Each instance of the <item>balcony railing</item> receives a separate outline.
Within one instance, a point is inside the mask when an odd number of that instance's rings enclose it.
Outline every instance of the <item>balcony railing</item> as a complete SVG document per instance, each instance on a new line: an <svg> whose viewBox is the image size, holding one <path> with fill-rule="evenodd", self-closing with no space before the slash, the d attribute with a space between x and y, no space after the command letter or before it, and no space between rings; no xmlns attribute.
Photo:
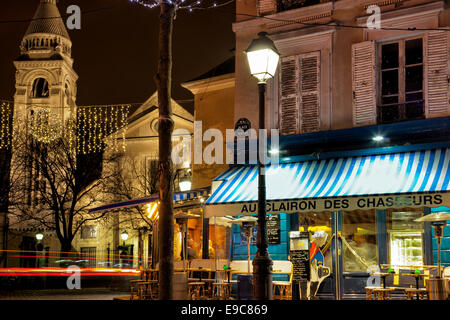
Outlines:
<svg viewBox="0 0 450 320"><path fill-rule="evenodd" d="M332 0L277 0L277 12L279 12L293 9L305 7L322 3L329 2Z"/></svg>
<svg viewBox="0 0 450 320"><path fill-rule="evenodd" d="M381 124L410 120L414 120L423 119L425 116L424 104L424 100L416 100L414 101L409 101L405 103L399 104L391 104L379 105L377 109L377 113L378 123Z"/></svg>

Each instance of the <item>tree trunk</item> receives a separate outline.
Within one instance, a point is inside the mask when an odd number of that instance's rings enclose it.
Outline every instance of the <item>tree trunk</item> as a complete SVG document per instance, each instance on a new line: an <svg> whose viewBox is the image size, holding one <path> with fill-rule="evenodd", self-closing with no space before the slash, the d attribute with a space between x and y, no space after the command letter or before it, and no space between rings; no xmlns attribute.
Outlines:
<svg viewBox="0 0 450 320"><path fill-rule="evenodd" d="M12 154L10 149L4 151L0 151L0 251L0 266L6 267L7 234L8 230L7 215L9 204L9 186L10 180L11 158Z"/></svg>
<svg viewBox="0 0 450 320"><path fill-rule="evenodd" d="M159 51L158 72L155 79L158 92L159 116L159 164L160 184L159 197L160 201L159 212L159 235L158 240L160 249L159 254L159 300L173 300L173 285L174 235L173 194L172 165L171 157L172 147L172 138L173 126L171 104L171 83L172 61L172 37L173 21L175 9L173 5L161 0L160 7Z"/></svg>
<svg viewBox="0 0 450 320"><path fill-rule="evenodd" d="M73 251L72 250L72 245L71 241L70 241L66 239L60 239L61 251L60 257L65 257L69 258L70 256L69 252Z"/></svg>

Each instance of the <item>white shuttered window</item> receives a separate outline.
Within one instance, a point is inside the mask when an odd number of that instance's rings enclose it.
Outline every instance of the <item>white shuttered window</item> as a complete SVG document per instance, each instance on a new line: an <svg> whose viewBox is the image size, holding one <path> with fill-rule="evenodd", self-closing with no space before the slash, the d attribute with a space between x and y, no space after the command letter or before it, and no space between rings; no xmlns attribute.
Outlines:
<svg viewBox="0 0 450 320"><path fill-rule="evenodd" d="M281 135L289 135L319 131L320 129L320 51L311 53L282 58L280 71L280 127Z"/></svg>
<svg viewBox="0 0 450 320"><path fill-rule="evenodd" d="M429 31L426 38L427 42L427 58L427 89L428 93L427 110L427 116L431 117L436 116L448 115L449 93L449 79L450 75L449 70L449 47L448 32L444 31Z"/></svg>
<svg viewBox="0 0 450 320"><path fill-rule="evenodd" d="M444 31L428 31L421 37L406 38L388 42L380 42L377 48L374 41L366 41L352 45L353 117L353 126L360 126L406 120L420 119L420 99L425 103L421 116L429 118L449 115L450 50L449 39L450 35ZM423 62L420 54L423 42ZM394 110L398 108L401 112ZM380 50L377 54L376 49Z"/></svg>
<svg viewBox="0 0 450 320"><path fill-rule="evenodd" d="M352 64L353 100L353 126L359 126L370 125L376 123L376 99L375 46L374 41L366 41L352 45Z"/></svg>

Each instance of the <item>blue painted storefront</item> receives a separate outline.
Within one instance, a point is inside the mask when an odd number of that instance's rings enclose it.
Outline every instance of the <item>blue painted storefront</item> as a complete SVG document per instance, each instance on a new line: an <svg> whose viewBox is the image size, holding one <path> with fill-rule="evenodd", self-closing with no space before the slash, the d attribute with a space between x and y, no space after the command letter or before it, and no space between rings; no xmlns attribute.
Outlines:
<svg viewBox="0 0 450 320"><path fill-rule="evenodd" d="M298 230L298 219L296 214L290 214L280 213L280 219L281 239L280 244L274 245L269 245L269 253L272 260L288 260L289 254L289 231L294 231ZM339 276L340 280L340 288L341 295L364 294L368 274L363 272L361 273L348 273L341 272ZM378 255L378 264L388 264L388 244L386 218L386 210L377 210L376 214ZM434 234L433 228L429 224L424 227L423 243L425 252L424 261L426 265L437 265L437 244ZM233 225L232 234L232 245L231 260L247 260L247 245L242 243L240 227L237 225ZM443 267L450 266L450 224L444 228L444 235L441 246L441 262ZM334 297L336 292L336 276L334 273L322 283L319 293L325 296ZM337 212L330 213L333 234L342 230L342 212ZM440 211L450 211L450 207L442 207L438 208L424 208L424 214ZM250 257L252 261L257 251L256 245L252 244L250 247ZM274 280L287 280L285 276L274 275ZM331 249L332 255L335 256L335 243L334 240ZM339 250L343 250L341 241L337 243ZM336 262L334 258L333 262L332 270L336 270ZM339 259L342 266L342 255Z"/></svg>
<svg viewBox="0 0 450 320"><path fill-rule="evenodd" d="M450 135L450 117L410 121L384 125L380 125L299 135L280 137L279 146L282 153L279 163L283 163L356 156L386 154L450 147L450 143L448 139ZM359 273L346 273L340 272L337 279L334 273L323 282L319 293L336 297L336 285L339 284L342 295L358 293L363 294L368 274L363 272ZM272 260L287 260L289 253L289 231L299 230L297 215L280 213L281 243L277 245L269 245L269 253ZM389 242L387 230L387 223L386 210L376 210L376 220L378 259L378 264L388 264L388 250ZM423 236L424 258L425 265L437 265L437 245L433 229L429 223L425 223ZM240 226L233 225L232 250L230 254L230 260L247 260L247 245L241 245ZM444 235L441 246L441 262L444 267L450 266L450 225L444 228ZM342 267L342 256L336 255L336 250L342 250L342 241L334 239L330 249L333 256L333 263L332 270L336 270L337 261ZM342 231L342 212L330 212L332 232L334 234ZM385 144L374 144L371 138L376 134L381 134L389 138ZM450 207L430 208L425 207L422 213L427 214L437 211L450 211ZM250 245L251 259L256 255L256 245ZM245 152L248 159L247 147L243 150L235 149L235 156L240 153Z"/></svg>
<svg viewBox="0 0 450 320"><path fill-rule="evenodd" d="M291 225L290 220L288 214L282 213L280 216L280 230L281 235L280 244L275 244L269 245L269 251L272 260L288 260L289 248L289 231L291 231ZM247 260L247 245L241 245L241 236L240 227L237 225L233 225L233 247L232 251L233 255L233 260ZM256 253L256 245L251 245L250 248L251 259L253 259Z"/></svg>
<svg viewBox="0 0 450 320"><path fill-rule="evenodd" d="M444 229L443 236L441 240L441 263L443 267L450 267L450 220L447 221L447 225ZM436 265L438 264L438 247L436 238L434 236L434 230L432 230L433 257L433 264ZM445 212L450 213L450 207L440 207L436 208L432 208L430 212Z"/></svg>

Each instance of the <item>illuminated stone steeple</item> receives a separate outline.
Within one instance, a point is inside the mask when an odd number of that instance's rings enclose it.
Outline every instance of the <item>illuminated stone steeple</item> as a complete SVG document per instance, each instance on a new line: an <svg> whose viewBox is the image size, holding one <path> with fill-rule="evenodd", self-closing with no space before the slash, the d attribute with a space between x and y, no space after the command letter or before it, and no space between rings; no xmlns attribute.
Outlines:
<svg viewBox="0 0 450 320"><path fill-rule="evenodd" d="M71 56L72 43L63 20L56 4L57 0L41 0L20 45L20 55L14 62L16 69L15 118L20 121L27 121L28 116L37 109L44 107L49 108L52 112L57 114L60 119L64 121L75 114L76 108L75 104L77 75L73 69L73 60Z"/></svg>

